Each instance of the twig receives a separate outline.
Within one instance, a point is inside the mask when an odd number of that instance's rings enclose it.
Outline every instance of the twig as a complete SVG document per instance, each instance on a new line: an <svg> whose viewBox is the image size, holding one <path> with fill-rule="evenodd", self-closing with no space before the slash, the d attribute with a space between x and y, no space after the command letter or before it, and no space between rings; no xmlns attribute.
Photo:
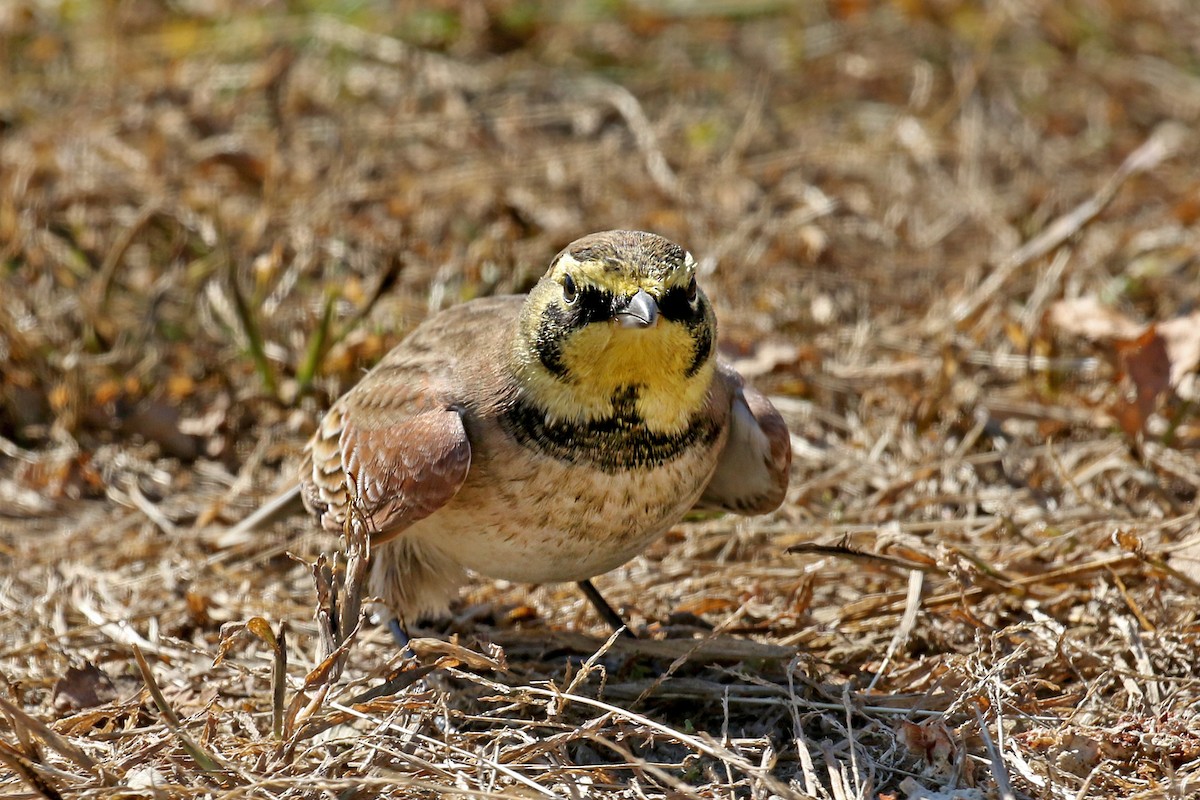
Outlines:
<svg viewBox="0 0 1200 800"><path fill-rule="evenodd" d="M694 658L696 654L706 642L712 641L744 613L745 605L743 604L725 618L706 635L696 640L695 646L677 656L663 673L655 678L651 683L632 703L630 707L638 707L651 694L674 675L683 665ZM567 691L571 692L575 686L571 686Z"/></svg>
<svg viewBox="0 0 1200 800"><path fill-rule="evenodd" d="M1126 180L1135 174L1149 170L1173 155L1182 145L1184 132L1180 126L1167 123L1158 127L1145 142L1129 155L1110 178L1096 193L1072 210L1050 223L1043 231L1020 247L999 264L977 288L952 308L948 317L938 316L930 321L936 331L959 323L971 316L999 290L1017 270L1026 264L1051 252L1097 217L1110 203Z"/></svg>
<svg viewBox="0 0 1200 800"><path fill-rule="evenodd" d="M557 797L559 796L518 772L497 761L488 759L478 752L473 753L449 743L442 739L435 739L418 732L402 729L393 722L383 722L382 724L389 729L400 730L404 733L431 746L446 748L473 761L485 764L491 768L534 790L539 794L548 797ZM356 709L331 701L329 706L347 714L379 725L381 720Z"/></svg>
<svg viewBox="0 0 1200 800"><path fill-rule="evenodd" d="M102 767L82 750L69 742L44 723L39 721L0 695L0 708L9 718L14 729L22 728L33 734L51 748L95 776L100 777L107 783L111 780Z"/></svg>
<svg viewBox="0 0 1200 800"><path fill-rule="evenodd" d="M657 136L639 101L629 90L618 84L593 78L581 82L581 88L608 103L623 119L633 136L635 143L645 162L648 175L659 189L670 198L679 198L681 194L678 179L662 152Z"/></svg>
<svg viewBox="0 0 1200 800"><path fill-rule="evenodd" d="M30 785L32 789L50 800L61 800L62 795L45 781L38 771L39 765L4 741L0 739L0 763L5 764Z"/></svg>
<svg viewBox="0 0 1200 800"><path fill-rule="evenodd" d="M729 761L745 774L757 777L769 783L771 790L785 796L790 791L785 785L746 760L717 743L686 734L635 712L609 704L599 700L577 695L558 692L534 686L524 686L518 692L551 698L557 700L566 699L579 704L596 708L624 718L673 738L688 747L722 761Z"/></svg>
<svg viewBox="0 0 1200 800"><path fill-rule="evenodd" d="M1113 622L1128 644L1137 669L1141 676L1139 684L1145 688L1145 693L1150 705L1150 713L1156 716L1161 713L1161 694L1159 682L1155 677L1155 671L1137 628L1128 617L1119 614L1114 617Z"/></svg>
<svg viewBox="0 0 1200 800"><path fill-rule="evenodd" d="M136 217L128 227L123 231L107 254L97 277L100 299L98 310L98 316L106 315L117 268L138 233L163 208L160 199L152 198L140 208Z"/></svg>
<svg viewBox="0 0 1200 800"><path fill-rule="evenodd" d="M190 658L192 654L181 649L164 646L146 639L133 627L126 618L112 623L97 609L81 597L75 597L73 606L88 619L98 630L114 642L132 646L155 654L172 658Z"/></svg>
<svg viewBox="0 0 1200 800"><path fill-rule="evenodd" d="M617 640L623 636L623 631L619 629L612 632L608 638L580 667L578 671L566 688L565 693L570 694L574 692L590 674L599 660L611 649Z"/></svg>
<svg viewBox="0 0 1200 800"><path fill-rule="evenodd" d="M610 739L591 732L580 732L579 738L591 741L615 752L629 763L635 766L636 770L646 772L671 789L680 796L699 799L712 795L702 795L677 778L663 770L638 758L630 751Z"/></svg>
<svg viewBox="0 0 1200 800"><path fill-rule="evenodd" d="M868 552L844 542L836 545L828 545L811 542L805 542L788 547L786 552L790 554L804 554L839 557L876 563L910 572L928 572L945 575L947 571L935 564L926 564L889 555ZM877 529L879 526L865 526L869 529Z"/></svg>
<svg viewBox="0 0 1200 800"><path fill-rule="evenodd" d="M286 699L287 651L287 625L286 620L280 620L276 646L272 666L272 729L276 739L282 739Z"/></svg>
<svg viewBox="0 0 1200 800"><path fill-rule="evenodd" d="M988 725L977 706L974 711L980 734L988 753L993 777L996 783L997 791L1002 800L1016 800L1016 796L1012 789L1003 759L994 742L989 732Z"/></svg>
<svg viewBox="0 0 1200 800"><path fill-rule="evenodd" d="M439 667L435 664L421 666L397 671L383 683L352 697L346 703L351 706L359 705L380 697L394 695L407 688L436 670Z"/></svg>
<svg viewBox="0 0 1200 800"><path fill-rule="evenodd" d="M146 687L154 701L166 725L177 738L184 749L202 770L227 776L232 774L230 770L223 766L219 760L203 748L185 732L179 719L167 701L156 681L150 667L138 645L132 644L132 650L137 664L142 674Z"/></svg>
<svg viewBox="0 0 1200 800"><path fill-rule="evenodd" d="M843 684L841 694L845 724L845 728L851 768L854 780L855 792L854 797L862 797L866 796L863 790L862 779L858 758L859 744L856 737L853 723L854 709L849 681Z"/></svg>
<svg viewBox="0 0 1200 800"><path fill-rule="evenodd" d="M905 609L899 625L890 641L883 660L867 687L868 692L873 690L879 680L886 672L891 660L899 649L907 640L915 626L917 615L920 609L921 592L924 584L924 576L922 571L913 569L909 574L909 578Z"/></svg>

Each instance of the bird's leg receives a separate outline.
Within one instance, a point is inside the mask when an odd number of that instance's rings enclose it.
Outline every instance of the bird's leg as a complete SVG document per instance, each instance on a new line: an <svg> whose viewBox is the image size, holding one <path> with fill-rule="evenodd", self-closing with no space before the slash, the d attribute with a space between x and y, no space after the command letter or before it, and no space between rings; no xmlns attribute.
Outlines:
<svg viewBox="0 0 1200 800"><path fill-rule="evenodd" d="M632 632L628 625L616 611L606 601L589 579L577 582L579 588L601 617L614 631L621 631L622 636L637 639L636 635Z"/></svg>
<svg viewBox="0 0 1200 800"><path fill-rule="evenodd" d="M398 645L401 652L409 648L411 638L397 617L393 617L388 621L388 626L394 639Z"/></svg>

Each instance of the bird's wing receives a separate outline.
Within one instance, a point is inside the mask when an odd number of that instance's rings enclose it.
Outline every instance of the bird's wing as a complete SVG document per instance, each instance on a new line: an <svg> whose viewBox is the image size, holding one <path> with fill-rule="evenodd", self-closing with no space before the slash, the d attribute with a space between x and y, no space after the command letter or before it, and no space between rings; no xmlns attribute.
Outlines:
<svg viewBox="0 0 1200 800"><path fill-rule="evenodd" d="M790 438L786 425L779 413L765 396L753 388L745 385L739 374L722 364L716 380L725 380L731 391L732 401L729 419L729 433L714 473L697 504L699 509L728 511L746 515L763 514L774 510L783 502L788 484L792 452Z"/></svg>
<svg viewBox="0 0 1200 800"><path fill-rule="evenodd" d="M435 408L411 412L407 409L373 407L370 413L349 414L340 402L326 415L317 434L309 441L301 471L302 497L309 510L318 515L325 530L341 531L351 508L359 514L376 544L390 539L415 522L432 514L456 494L466 479L471 459L471 450L460 412L455 408Z"/></svg>

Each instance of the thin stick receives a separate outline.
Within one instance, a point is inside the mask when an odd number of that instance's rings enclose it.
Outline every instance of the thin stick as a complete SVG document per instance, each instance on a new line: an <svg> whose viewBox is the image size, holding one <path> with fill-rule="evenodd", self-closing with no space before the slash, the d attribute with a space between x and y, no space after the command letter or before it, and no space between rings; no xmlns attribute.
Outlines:
<svg viewBox="0 0 1200 800"><path fill-rule="evenodd" d="M37 792L50 800L60 800L63 796L55 789L48 784L38 772L38 765L26 756L18 752L4 740L0 740L0 763L5 764L30 785Z"/></svg>
<svg viewBox="0 0 1200 800"><path fill-rule="evenodd" d="M879 668L867 686L867 692L871 691L886 672L894 655L906 641L914 628L920 606L921 593L924 582L924 574L919 570L913 569L909 574L909 578L905 609L899 625L889 644L883 660Z"/></svg>
<svg viewBox="0 0 1200 800"><path fill-rule="evenodd" d="M1108 205L1128 178L1136 174L1153 168L1176 152L1183 142L1183 131L1179 125L1164 124L1154 131L1144 143L1128 156L1106 183L1094 194L1071 211L1057 218L1040 233L1013 252L988 275L973 292L954 306L947 318L940 315L933 321L936 330L959 323L971 316L985 303L1024 265L1051 252L1097 217Z"/></svg>
<svg viewBox="0 0 1200 800"><path fill-rule="evenodd" d="M179 719L167 701L138 645L133 644L132 648L136 662L142 674L146 687L154 701L166 725L178 739L185 750L203 771L216 773L229 774L229 770L225 769L215 757L206 751L185 732Z"/></svg>
<svg viewBox="0 0 1200 800"><path fill-rule="evenodd" d="M0 708L10 719L14 728L22 727L30 731L51 748L93 775L104 776L103 768L82 750L70 743L51 728L0 696Z"/></svg>
<svg viewBox="0 0 1200 800"><path fill-rule="evenodd" d="M981 737L987 750L993 777L996 782L997 791L1002 800L1016 800L1002 757L989 732L987 723L978 708L974 710Z"/></svg>

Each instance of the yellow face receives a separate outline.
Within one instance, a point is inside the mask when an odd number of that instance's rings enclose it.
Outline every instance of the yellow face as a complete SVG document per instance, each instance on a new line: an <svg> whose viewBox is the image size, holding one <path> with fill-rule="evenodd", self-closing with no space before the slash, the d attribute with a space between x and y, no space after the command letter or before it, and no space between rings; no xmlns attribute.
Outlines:
<svg viewBox="0 0 1200 800"><path fill-rule="evenodd" d="M715 318L707 300L697 286L693 259L681 247L653 234L613 231L582 238L562 252L530 295L522 315L517 357L521 377L531 400L556 420L584 422L622 416L622 425L634 418L654 432L673 433L683 430L705 402L714 371Z"/></svg>

